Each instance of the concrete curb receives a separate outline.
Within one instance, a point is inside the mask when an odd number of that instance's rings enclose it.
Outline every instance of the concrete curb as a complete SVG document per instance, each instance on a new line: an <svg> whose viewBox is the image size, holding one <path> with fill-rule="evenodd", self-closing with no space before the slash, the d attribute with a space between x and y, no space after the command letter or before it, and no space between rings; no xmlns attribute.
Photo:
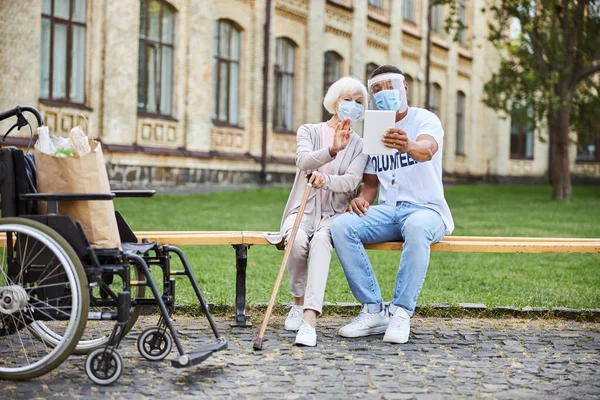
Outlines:
<svg viewBox="0 0 600 400"><path fill-rule="evenodd" d="M460 303L456 304L444 303L418 304L415 314L416 317L459 318L467 317L474 318L504 318L557 319L574 320L590 322L600 322L600 309L576 309L563 307L549 308L527 306L522 308L509 306L503 306L489 307L484 304L476 303ZM360 311L361 305L357 303L325 303L322 310L326 314L335 314L351 316L355 315ZM246 315L256 323L258 323L267 307L267 303L251 303L246 310ZM224 304L209 304L211 312L218 315L235 314L235 306ZM203 315L197 305L177 304L176 308L178 313L194 316ZM276 315L286 315L291 304L286 304L277 304L272 312Z"/></svg>

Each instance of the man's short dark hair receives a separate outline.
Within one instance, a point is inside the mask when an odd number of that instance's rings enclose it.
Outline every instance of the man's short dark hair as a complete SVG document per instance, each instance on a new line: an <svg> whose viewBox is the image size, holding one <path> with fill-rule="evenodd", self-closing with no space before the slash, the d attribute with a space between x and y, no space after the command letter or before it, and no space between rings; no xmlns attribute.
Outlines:
<svg viewBox="0 0 600 400"><path fill-rule="evenodd" d="M403 74L401 70L394 66L390 65L382 65L375 69L372 73L370 77L371 78L375 77L375 76L387 73L392 73Z"/></svg>

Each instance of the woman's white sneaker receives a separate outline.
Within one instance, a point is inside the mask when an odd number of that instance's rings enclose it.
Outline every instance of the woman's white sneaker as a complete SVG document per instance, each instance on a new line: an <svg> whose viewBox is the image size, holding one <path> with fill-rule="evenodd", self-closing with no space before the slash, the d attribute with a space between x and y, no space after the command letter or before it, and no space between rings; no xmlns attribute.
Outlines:
<svg viewBox="0 0 600 400"><path fill-rule="evenodd" d="M383 339L383 342L402 344L407 342L409 338L410 330L410 317L404 309L399 306L394 312L390 319L389 326L388 326Z"/></svg>
<svg viewBox="0 0 600 400"><path fill-rule="evenodd" d="M338 334L344 337L352 338L385 333L388 326L389 318L385 310L378 313L369 313L367 306L365 303L360 313L351 323L339 329Z"/></svg>
<svg viewBox="0 0 600 400"><path fill-rule="evenodd" d="M302 320L301 324L296 336L295 343L297 345L311 346L312 347L316 346L317 337L315 328L311 327L309 323L303 320Z"/></svg>
<svg viewBox="0 0 600 400"><path fill-rule="evenodd" d="M286 318L285 323L285 330L292 331L297 331L300 327L302 323L303 310L303 306L292 305L292 306Z"/></svg>

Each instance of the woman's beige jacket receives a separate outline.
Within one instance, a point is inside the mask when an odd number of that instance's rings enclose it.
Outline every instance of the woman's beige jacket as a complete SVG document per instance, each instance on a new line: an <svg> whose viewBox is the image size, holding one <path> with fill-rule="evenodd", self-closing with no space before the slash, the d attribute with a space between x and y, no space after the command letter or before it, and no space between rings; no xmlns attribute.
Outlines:
<svg viewBox="0 0 600 400"><path fill-rule="evenodd" d="M362 153L362 139L353 130L348 144L346 148L338 153L335 158L330 157L329 148L322 148L321 131L323 123L302 125L299 129L297 135L296 159L297 173L283 215L280 227L280 235L284 235L283 228L284 222L290 215L297 214L302 197L306 187L306 171L321 171L321 167L333 160L333 164L329 174L325 175L325 185L320 189L312 189L303 216L301 227L310 235L322 227L330 226L334 216L344 212L353 196L356 188L361 181L368 156ZM328 191L322 202L320 193L323 188Z"/></svg>

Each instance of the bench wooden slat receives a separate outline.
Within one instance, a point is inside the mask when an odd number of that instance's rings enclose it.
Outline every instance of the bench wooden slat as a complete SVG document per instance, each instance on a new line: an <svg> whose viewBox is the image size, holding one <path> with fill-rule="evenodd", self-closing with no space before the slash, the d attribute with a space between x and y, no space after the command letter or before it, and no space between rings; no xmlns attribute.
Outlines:
<svg viewBox="0 0 600 400"><path fill-rule="evenodd" d="M485 237L447 236L440 242L432 245L431 250L435 252L526 253L585 253L600 254L600 239L594 238L539 238L517 237ZM237 245L241 244L256 245L267 245L271 244L263 237L263 232L249 231L140 231L135 234L140 239L144 238L161 244L182 245ZM402 250L402 242L384 242L386 243L366 244L365 248L375 250ZM0 235L0 248L5 246L5 235Z"/></svg>
<svg viewBox="0 0 600 400"><path fill-rule="evenodd" d="M489 253L589 253L596 254L600 253L600 243L594 242L526 242L522 243L508 242L460 241L442 241L431 246L432 252L466 252ZM387 242L386 243L368 244L364 247L373 250L401 250L403 242Z"/></svg>
<svg viewBox="0 0 600 400"><path fill-rule="evenodd" d="M483 237L447 236L439 243L432 245L432 251L441 252L479 252L502 253L600 253L600 239L592 238L539 238L517 237ZM156 242L177 245L194 245L213 244L230 245L235 244L266 245L271 244L263 237L264 232L250 231L213 232L191 231L149 231L135 233L140 238L145 237ZM402 250L402 242L387 242L366 245L366 249L383 250Z"/></svg>
<svg viewBox="0 0 600 400"><path fill-rule="evenodd" d="M212 231L203 232L199 231L181 232L135 232L136 236L140 239L145 238L149 241L154 241L161 244L184 245L227 245L242 244L243 242L242 231Z"/></svg>
<svg viewBox="0 0 600 400"><path fill-rule="evenodd" d="M172 238L183 237L213 235L218 235L226 238L229 235L237 237L241 233L243 240L243 244L270 244L263 236L264 232L258 231L188 231L142 231L135 234L139 237L167 237ZM447 236L443 238L444 242L464 241L477 242L570 242L584 242L582 243L596 242L600 243L600 238L564 238L542 237L501 237L479 236Z"/></svg>

